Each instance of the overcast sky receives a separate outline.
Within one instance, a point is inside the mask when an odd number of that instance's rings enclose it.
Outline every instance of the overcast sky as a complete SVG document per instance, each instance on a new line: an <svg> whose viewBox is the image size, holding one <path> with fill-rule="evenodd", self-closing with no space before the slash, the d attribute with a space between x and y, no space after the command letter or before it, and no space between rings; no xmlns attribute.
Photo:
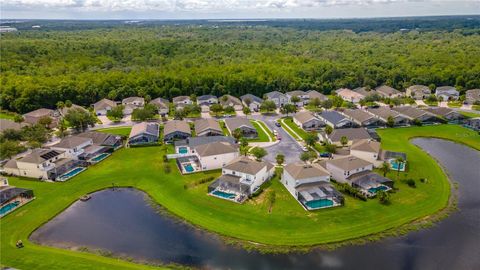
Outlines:
<svg viewBox="0 0 480 270"><path fill-rule="evenodd" d="M336 18L369 17L415 16L432 15L445 15L480 14L480 0L0 0L0 18L5 19L19 18L42 19L213 19L268 18Z"/></svg>

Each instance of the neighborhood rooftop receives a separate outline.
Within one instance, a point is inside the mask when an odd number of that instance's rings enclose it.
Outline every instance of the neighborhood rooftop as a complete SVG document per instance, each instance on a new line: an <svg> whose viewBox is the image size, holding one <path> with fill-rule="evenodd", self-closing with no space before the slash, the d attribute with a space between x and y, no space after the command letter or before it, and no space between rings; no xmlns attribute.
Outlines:
<svg viewBox="0 0 480 270"><path fill-rule="evenodd" d="M199 156L204 156L202 157L209 156L219 155L223 154L236 152L238 151L237 147L233 144L228 142L221 142L217 141L215 142L209 143L196 146L195 149Z"/></svg>
<svg viewBox="0 0 480 270"><path fill-rule="evenodd" d="M173 120L165 123L164 130L164 135L170 134L178 131L190 134L191 132L189 124L185 121L181 120Z"/></svg>
<svg viewBox="0 0 480 270"><path fill-rule="evenodd" d="M295 179L297 180L313 178L321 176L330 176L329 172L318 164L314 163L312 164L308 164L301 162L294 162L296 163L291 163L285 166L284 170L285 169L287 173Z"/></svg>
<svg viewBox="0 0 480 270"><path fill-rule="evenodd" d="M348 156L340 158L326 161L330 164L345 171L351 171L360 168L366 167L370 165L371 165L371 163L362 159L352 156Z"/></svg>
<svg viewBox="0 0 480 270"><path fill-rule="evenodd" d="M231 170L237 172L253 175L255 175L265 167L267 167L267 170L271 169L273 166L271 163L262 161L256 161L244 156L240 156L234 160L224 167L224 169Z"/></svg>
<svg viewBox="0 0 480 270"><path fill-rule="evenodd" d="M143 133L149 134L154 136L158 136L159 131L157 123L153 123L143 122L134 125L131 130L129 137L133 137L139 135Z"/></svg>
<svg viewBox="0 0 480 270"><path fill-rule="evenodd" d="M74 148L90 141L92 139L88 138L79 136L68 136L64 138L59 142L51 147L60 148Z"/></svg>

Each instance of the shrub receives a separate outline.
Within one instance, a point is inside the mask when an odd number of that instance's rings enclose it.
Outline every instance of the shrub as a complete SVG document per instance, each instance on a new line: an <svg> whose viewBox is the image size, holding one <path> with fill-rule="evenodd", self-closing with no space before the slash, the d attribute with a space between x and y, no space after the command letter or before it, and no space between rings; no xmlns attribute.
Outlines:
<svg viewBox="0 0 480 270"><path fill-rule="evenodd" d="M382 190L381 190L377 192L377 195L380 203L383 204L389 204L390 202L390 194Z"/></svg>
<svg viewBox="0 0 480 270"><path fill-rule="evenodd" d="M193 188L197 186L211 181L215 179L214 178L213 176L208 176L210 177L203 178L201 179L190 183L184 184L184 189L186 189Z"/></svg>
<svg viewBox="0 0 480 270"><path fill-rule="evenodd" d="M344 193L349 195L355 198L357 198L363 201L366 201L367 199L368 198L364 195L358 190L348 184L344 183L338 183L331 181L334 183L335 183L337 190Z"/></svg>
<svg viewBox="0 0 480 270"><path fill-rule="evenodd" d="M166 154L164 154L163 157L163 162L166 163L168 162L168 159Z"/></svg>
<svg viewBox="0 0 480 270"><path fill-rule="evenodd" d="M168 174L171 172L171 167L169 163L165 163L163 166L164 171L167 175Z"/></svg>
<svg viewBox="0 0 480 270"><path fill-rule="evenodd" d="M402 182L404 182L410 187L414 188L416 187L416 183L414 179L407 179Z"/></svg>

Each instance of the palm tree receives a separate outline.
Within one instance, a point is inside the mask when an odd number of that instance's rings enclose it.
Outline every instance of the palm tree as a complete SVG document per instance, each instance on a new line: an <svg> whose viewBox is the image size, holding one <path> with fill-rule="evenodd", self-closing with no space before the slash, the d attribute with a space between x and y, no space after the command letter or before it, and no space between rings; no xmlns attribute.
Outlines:
<svg viewBox="0 0 480 270"><path fill-rule="evenodd" d="M390 173L390 166L387 162L383 162L380 168L380 169L383 173L383 176L386 177L386 175L389 171Z"/></svg>
<svg viewBox="0 0 480 270"><path fill-rule="evenodd" d="M341 145L345 147L348 143L349 140L348 139L346 136L342 136L340 139L340 143L343 144Z"/></svg>
<svg viewBox="0 0 480 270"><path fill-rule="evenodd" d="M399 177L400 167L401 169L401 164L405 163L404 162L404 159L401 157L397 157L395 158L395 162L397 165L397 181Z"/></svg>

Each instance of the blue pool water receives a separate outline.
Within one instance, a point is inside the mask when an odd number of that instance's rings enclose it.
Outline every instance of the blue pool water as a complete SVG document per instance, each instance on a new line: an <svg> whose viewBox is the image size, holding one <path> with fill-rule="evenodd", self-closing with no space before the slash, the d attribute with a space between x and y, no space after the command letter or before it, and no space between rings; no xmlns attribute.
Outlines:
<svg viewBox="0 0 480 270"><path fill-rule="evenodd" d="M216 190L212 194L220 197L228 199L232 199L235 198L235 194L228 193Z"/></svg>
<svg viewBox="0 0 480 270"><path fill-rule="evenodd" d="M188 149L185 147L180 147L178 151L180 154L184 154L188 153Z"/></svg>
<svg viewBox="0 0 480 270"><path fill-rule="evenodd" d="M320 208L333 206L333 201L326 199L321 199L319 200L315 200L306 202L305 204L308 208L313 209L315 209Z"/></svg>
<svg viewBox="0 0 480 270"><path fill-rule="evenodd" d="M2 215L2 216L7 213L11 211L17 207L20 203L21 202L16 201L5 205L0 208L0 215Z"/></svg>
<svg viewBox="0 0 480 270"><path fill-rule="evenodd" d="M184 167L187 173L188 172L193 172L194 170L194 169L191 164L187 164L189 165L184 165Z"/></svg>
<svg viewBox="0 0 480 270"><path fill-rule="evenodd" d="M78 167L74 169L69 172L64 174L59 177L59 180L65 180L70 178L78 174L84 170L86 169L82 167Z"/></svg>
<svg viewBox="0 0 480 270"><path fill-rule="evenodd" d="M399 167L398 167L400 164L400 171L403 171L405 168L405 163L401 163L399 164L396 162L392 160L391 162L390 160L391 168L394 170L398 170Z"/></svg>
<svg viewBox="0 0 480 270"><path fill-rule="evenodd" d="M110 155L107 153L103 153L91 159L92 161L97 162L101 161Z"/></svg>
<svg viewBox="0 0 480 270"><path fill-rule="evenodd" d="M385 186L378 186L380 187L372 188L371 188L367 190L371 193L375 193L379 191L380 190L385 190L383 191L387 190L387 187Z"/></svg>

